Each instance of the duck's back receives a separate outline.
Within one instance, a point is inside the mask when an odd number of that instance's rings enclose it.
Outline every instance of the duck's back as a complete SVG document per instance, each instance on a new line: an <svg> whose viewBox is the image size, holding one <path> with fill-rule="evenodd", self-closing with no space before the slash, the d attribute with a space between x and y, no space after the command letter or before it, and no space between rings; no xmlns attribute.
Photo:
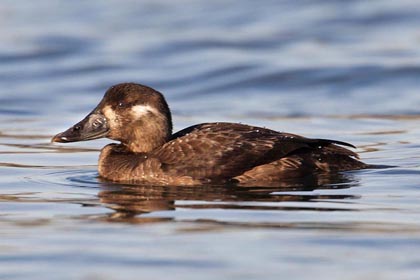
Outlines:
<svg viewBox="0 0 420 280"><path fill-rule="evenodd" d="M305 138L297 135L282 133L263 128L233 123L206 123L187 128L173 135L171 140L152 153L151 157L159 161L163 172L168 176L177 177L191 177L194 181L199 180L224 181L233 179L242 183L253 182L276 181L285 178L305 175L305 173L323 171L323 172L347 170L363 168L367 166L358 160L357 154L339 145L352 146L349 144L333 140Z"/></svg>

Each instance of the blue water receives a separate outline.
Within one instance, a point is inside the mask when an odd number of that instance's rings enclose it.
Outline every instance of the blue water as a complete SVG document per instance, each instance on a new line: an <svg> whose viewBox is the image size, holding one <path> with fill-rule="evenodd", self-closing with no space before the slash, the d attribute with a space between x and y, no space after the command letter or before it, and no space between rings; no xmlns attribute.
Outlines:
<svg viewBox="0 0 420 280"><path fill-rule="evenodd" d="M50 0L28 1L2 0L0 7L0 279L9 279L253 279L420 279L420 187L418 181L420 174L420 54L419 43L420 1L210 1ZM201 122L216 121L242 122L313 137L331 138L354 143L366 163L392 165L396 168L346 172L338 175L289 181L265 188L181 187L177 188L126 186L104 182L97 177L96 166L99 149L110 141L102 140L64 145L50 144L51 136L69 127L93 109L109 86L129 81L147 84L164 93L172 110L176 130Z"/></svg>

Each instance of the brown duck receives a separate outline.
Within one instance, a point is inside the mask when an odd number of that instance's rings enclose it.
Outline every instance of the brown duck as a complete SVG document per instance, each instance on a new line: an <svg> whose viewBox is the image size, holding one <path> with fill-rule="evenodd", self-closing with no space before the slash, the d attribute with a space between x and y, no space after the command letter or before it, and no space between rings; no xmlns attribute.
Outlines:
<svg viewBox="0 0 420 280"><path fill-rule="evenodd" d="M97 107L79 123L52 138L52 142L71 142L96 139L104 137L121 142L107 145L102 149L99 159L98 171L100 176L110 181L162 185L200 185L206 183L224 183L231 182L248 185L252 184L259 185L270 184L283 179L304 176L315 172L324 173L366 168L368 166L358 160L358 154L342 146L354 147L353 145L340 141L323 139L313 139L287 133L283 133L264 128L234 123L205 123L191 126L172 135L172 123L170 110L162 94L150 87L133 83L123 83L111 87Z"/></svg>

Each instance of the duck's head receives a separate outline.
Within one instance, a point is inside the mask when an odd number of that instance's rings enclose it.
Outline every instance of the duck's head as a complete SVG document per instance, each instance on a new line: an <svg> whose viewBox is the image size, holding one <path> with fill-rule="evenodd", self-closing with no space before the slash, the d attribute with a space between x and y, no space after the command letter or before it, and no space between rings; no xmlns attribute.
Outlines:
<svg viewBox="0 0 420 280"><path fill-rule="evenodd" d="M162 94L149 87L138 84L130 83L124 83L110 87L96 108L82 120L67 130L54 136L51 142L71 142L91 140L105 137L111 139L119 141L128 148L131 152L148 152L168 141L172 133L172 124L170 110Z"/></svg>

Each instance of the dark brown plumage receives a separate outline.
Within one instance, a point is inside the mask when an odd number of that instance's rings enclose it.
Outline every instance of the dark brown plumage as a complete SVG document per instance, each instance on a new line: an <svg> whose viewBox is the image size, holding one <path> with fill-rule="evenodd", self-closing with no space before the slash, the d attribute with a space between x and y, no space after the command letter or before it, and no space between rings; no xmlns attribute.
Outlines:
<svg viewBox="0 0 420 280"><path fill-rule="evenodd" d="M88 140L104 137L120 141L122 144L111 144L104 147L101 152L98 169L100 176L109 180L121 182L144 183L163 185L192 185L197 184L235 182L239 184L248 184L262 185L286 178L303 176L312 172L333 172L364 168L368 166L357 160L357 154L343 147L352 145L340 141L321 139L312 139L292 134L277 132L269 129L233 123L208 123L196 125L180 131L172 135L172 126L170 110L162 94L146 86L130 83L126 83L111 87L97 107L83 120L68 130L55 136L53 142L68 142Z"/></svg>

